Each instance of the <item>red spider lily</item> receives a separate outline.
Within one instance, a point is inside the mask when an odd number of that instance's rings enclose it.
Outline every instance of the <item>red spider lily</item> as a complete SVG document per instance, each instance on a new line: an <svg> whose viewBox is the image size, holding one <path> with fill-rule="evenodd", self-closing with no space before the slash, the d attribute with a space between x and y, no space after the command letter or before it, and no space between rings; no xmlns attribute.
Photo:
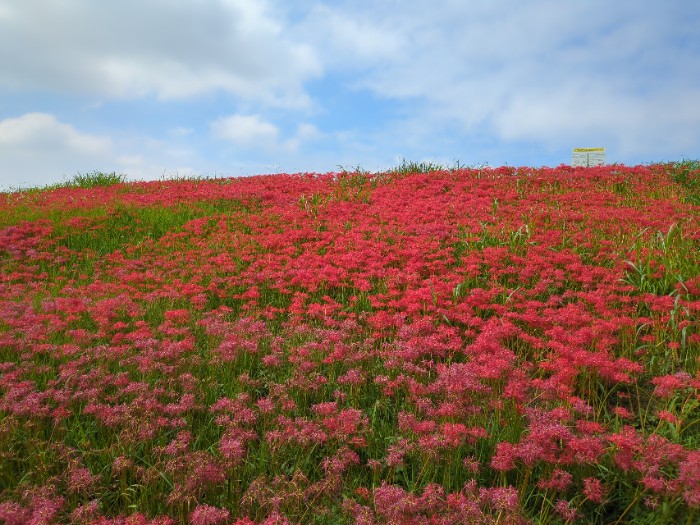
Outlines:
<svg viewBox="0 0 700 525"><path fill-rule="evenodd" d="M515 523L599 519L609 486L616 489L614 509L648 512L643 499L685 522L697 506L698 331L697 207L684 200L685 190L663 166L560 168L493 168L439 171L427 174L364 174L282 175L218 181L172 181L6 195L0 207L0 383L0 518L8 523L59 522L134 524L186 522L260 524L331 521L341 512L357 523Z"/></svg>
<svg viewBox="0 0 700 525"><path fill-rule="evenodd" d="M605 492L604 488L600 480L595 478L584 478L584 484L583 493L586 498L590 501L594 503L601 503L603 500Z"/></svg>
<svg viewBox="0 0 700 525"><path fill-rule="evenodd" d="M226 522L229 517L230 513L227 509L222 509L204 504L200 504L195 508L190 516L190 523L193 525L219 525Z"/></svg>

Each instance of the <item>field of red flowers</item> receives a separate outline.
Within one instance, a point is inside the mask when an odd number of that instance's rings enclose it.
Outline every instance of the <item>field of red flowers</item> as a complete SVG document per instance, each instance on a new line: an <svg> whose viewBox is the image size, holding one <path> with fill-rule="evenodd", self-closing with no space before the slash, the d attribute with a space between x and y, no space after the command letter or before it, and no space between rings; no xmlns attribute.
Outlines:
<svg viewBox="0 0 700 525"><path fill-rule="evenodd" d="M699 176L669 164L642 166L454 169L424 173L350 173L261 176L237 179L163 181L0 194L0 520L6 524L98 523L103 525L424 524L699 523L700 510L700 207L683 181Z"/></svg>

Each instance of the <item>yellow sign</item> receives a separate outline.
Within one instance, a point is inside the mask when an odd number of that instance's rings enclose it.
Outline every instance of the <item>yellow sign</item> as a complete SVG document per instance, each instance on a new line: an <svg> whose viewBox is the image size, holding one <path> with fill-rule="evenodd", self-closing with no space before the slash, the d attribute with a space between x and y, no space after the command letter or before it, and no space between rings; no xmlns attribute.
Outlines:
<svg viewBox="0 0 700 525"><path fill-rule="evenodd" d="M572 156L572 166L585 166L583 167L597 166L605 164L605 147L594 147L592 148L574 148Z"/></svg>

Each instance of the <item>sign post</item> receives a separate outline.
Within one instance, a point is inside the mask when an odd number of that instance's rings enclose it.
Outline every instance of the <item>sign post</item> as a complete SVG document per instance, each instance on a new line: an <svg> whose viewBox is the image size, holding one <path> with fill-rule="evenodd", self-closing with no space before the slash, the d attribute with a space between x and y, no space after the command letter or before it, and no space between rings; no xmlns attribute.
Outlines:
<svg viewBox="0 0 700 525"><path fill-rule="evenodd" d="M572 166L582 166L584 167L597 166L605 164L605 147L597 147L595 148L574 148L572 156Z"/></svg>

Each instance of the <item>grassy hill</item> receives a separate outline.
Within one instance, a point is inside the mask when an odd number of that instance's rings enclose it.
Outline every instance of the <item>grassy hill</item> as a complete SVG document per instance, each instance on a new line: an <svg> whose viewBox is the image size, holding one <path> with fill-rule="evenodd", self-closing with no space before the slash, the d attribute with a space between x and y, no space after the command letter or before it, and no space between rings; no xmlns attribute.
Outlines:
<svg viewBox="0 0 700 525"><path fill-rule="evenodd" d="M384 524L513 523L697 523L700 513L700 164L687 161L652 165L585 168L469 168L407 162L388 172L370 173L358 168L335 173L127 183L120 175L92 173L52 187L0 194L0 521L7 523L195 524L370 523Z"/></svg>

